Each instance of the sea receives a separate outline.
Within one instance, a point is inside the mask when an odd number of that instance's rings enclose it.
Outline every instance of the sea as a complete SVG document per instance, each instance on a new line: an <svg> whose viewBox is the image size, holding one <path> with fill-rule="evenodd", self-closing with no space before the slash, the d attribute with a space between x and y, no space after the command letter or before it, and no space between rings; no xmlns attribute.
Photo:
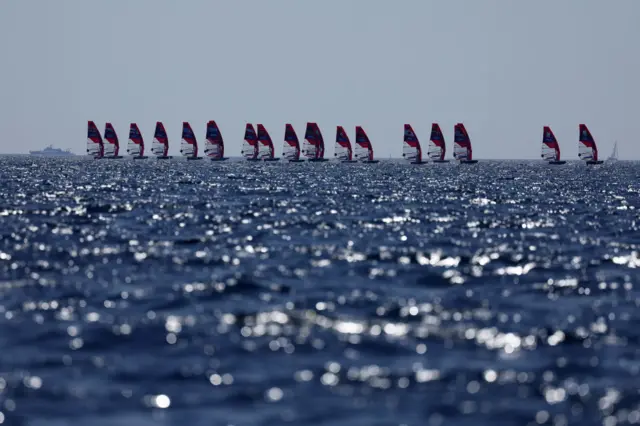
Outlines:
<svg viewBox="0 0 640 426"><path fill-rule="evenodd" d="M618 161L590 167L576 161L553 167L541 161L481 161L476 165L440 164L412 165L397 161L363 164L322 163L99 160L0 156L0 424L12 426L170 426L329 426L628 425L640 423L640 162Z"/></svg>

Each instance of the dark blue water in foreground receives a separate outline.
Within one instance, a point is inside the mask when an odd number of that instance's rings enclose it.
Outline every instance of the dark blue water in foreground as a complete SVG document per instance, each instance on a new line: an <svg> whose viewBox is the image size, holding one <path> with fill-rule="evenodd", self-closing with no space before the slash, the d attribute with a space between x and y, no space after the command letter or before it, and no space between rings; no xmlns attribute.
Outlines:
<svg viewBox="0 0 640 426"><path fill-rule="evenodd" d="M615 425L640 423L640 163L622 162L593 167L575 163L554 167L536 162L484 162L474 166L444 165L413 166L390 162L373 165L343 164L250 164L244 163L103 161L0 157L0 419L5 425L135 425L266 425L368 426L373 425Z"/></svg>

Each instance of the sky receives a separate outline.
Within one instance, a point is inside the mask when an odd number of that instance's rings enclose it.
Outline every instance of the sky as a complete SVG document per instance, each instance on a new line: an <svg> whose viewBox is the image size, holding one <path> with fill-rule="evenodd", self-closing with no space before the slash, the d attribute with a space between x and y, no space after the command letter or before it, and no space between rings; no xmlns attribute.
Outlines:
<svg viewBox="0 0 640 426"><path fill-rule="evenodd" d="M561 0L520 1L510 0L324 0L320 1L274 0L267 1L169 0L1 0L0 9L0 153L24 153L50 145L85 154L87 121L94 120L102 132L106 121L113 122L121 142L126 142L130 122L137 122L149 147L156 121L163 121L170 137L170 154L178 155L182 121L189 121L201 142L204 138L206 122L214 118L221 128L228 156L239 156L246 122L265 124L281 154L285 123L292 123L301 140L307 120L317 122L324 134L328 158L332 158L337 124L346 128L353 143L356 124L365 127L378 158L402 157L403 124L410 122L424 146L428 141L432 121L441 124L451 157L454 123L464 122L473 143L475 159L539 159L543 125L550 125L560 143L563 159L578 159L578 124L587 123L603 155L608 156L617 139L620 158L640 160L640 48L640 0Z"/></svg>

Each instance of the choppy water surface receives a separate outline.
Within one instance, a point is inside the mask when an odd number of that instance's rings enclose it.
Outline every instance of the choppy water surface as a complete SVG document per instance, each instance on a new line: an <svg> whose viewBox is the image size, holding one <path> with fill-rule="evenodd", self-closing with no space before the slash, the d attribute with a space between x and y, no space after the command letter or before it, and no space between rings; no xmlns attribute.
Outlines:
<svg viewBox="0 0 640 426"><path fill-rule="evenodd" d="M640 423L640 163L622 162L595 167L573 164L557 167L525 162L484 162L474 166L442 165L414 166L389 162L376 165L340 164L276 164L104 161L2 157L0 165L0 418L7 425L299 425L354 426L385 425L615 425Z"/></svg>

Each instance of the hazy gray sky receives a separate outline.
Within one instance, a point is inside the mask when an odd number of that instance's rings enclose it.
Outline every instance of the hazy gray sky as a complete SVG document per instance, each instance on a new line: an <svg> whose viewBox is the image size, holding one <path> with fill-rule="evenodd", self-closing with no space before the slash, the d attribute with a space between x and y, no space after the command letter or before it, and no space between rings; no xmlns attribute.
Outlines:
<svg viewBox="0 0 640 426"><path fill-rule="evenodd" d="M285 122L291 122L302 140L306 121L317 121L328 143L327 154L332 158L336 124L345 126L353 143L355 125L365 126L378 157L402 156L403 123L411 123L424 145L428 140L432 120L439 122L444 130L450 156L454 123L463 120L471 136L476 158L539 158L542 125L550 125L559 139L564 159L577 159L578 123L587 123L604 155L608 156L617 138L621 158L640 159L640 47L640 0L439 0L324 0L320 1L276 0L267 1L159 0L102 1L85 0L1 0L0 5L0 153L23 153L51 144L85 153L86 120L95 120L102 133L105 121L111 121L125 145L130 121L137 122L147 142L151 142L156 120L164 121L171 140L171 154L178 154L182 120L189 121L202 142L207 121L214 118L221 127L229 155L239 155L245 122L264 123L281 153Z"/></svg>

